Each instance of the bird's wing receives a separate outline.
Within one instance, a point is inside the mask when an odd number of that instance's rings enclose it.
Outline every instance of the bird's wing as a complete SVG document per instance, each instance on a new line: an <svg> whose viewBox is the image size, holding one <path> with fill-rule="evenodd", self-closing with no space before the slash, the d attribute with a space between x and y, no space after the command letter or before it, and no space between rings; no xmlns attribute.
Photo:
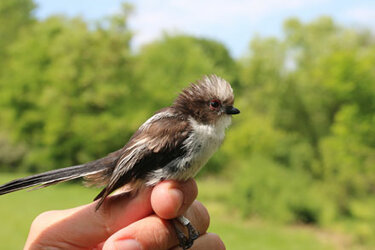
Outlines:
<svg viewBox="0 0 375 250"><path fill-rule="evenodd" d="M135 180L144 179L149 172L163 167L175 159L184 155L187 152L183 146L184 141L188 138L191 130L188 120L182 116L172 115L169 112L165 111L156 114L143 124L122 150L122 155L119 159L108 184L94 200L100 199L97 208L101 205L105 198L107 196L115 190Z"/></svg>

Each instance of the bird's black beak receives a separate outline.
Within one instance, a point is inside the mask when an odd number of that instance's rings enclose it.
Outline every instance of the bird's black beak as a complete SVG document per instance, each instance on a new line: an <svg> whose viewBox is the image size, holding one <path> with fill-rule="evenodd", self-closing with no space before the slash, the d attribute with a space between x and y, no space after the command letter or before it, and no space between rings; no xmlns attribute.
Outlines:
<svg viewBox="0 0 375 250"><path fill-rule="evenodd" d="M225 107L225 113L228 114L232 115L237 114L241 113L240 112L238 109L232 106L229 106Z"/></svg>

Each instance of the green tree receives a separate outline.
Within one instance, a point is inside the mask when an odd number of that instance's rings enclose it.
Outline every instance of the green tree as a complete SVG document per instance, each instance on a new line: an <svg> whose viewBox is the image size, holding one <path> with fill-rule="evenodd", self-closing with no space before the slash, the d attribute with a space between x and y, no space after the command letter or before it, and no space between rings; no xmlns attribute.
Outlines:
<svg viewBox="0 0 375 250"><path fill-rule="evenodd" d="M375 184L374 157L375 153L374 140L374 116L375 112L374 97L374 66L375 47L373 34L365 30L357 30L340 26L329 17L323 17L305 25L297 19L286 20L284 27L285 37L281 39L273 38L257 38L252 41L250 54L241 60L240 80L243 90L239 102L246 107L247 114L242 114L238 125L234 127L224 149L229 154L235 153L237 144L243 157L239 164L249 162L247 167L243 167L241 177L254 173L262 176L263 172L276 166L284 167L286 172L290 171L289 176L302 175L296 178L313 178L313 183L308 187L302 183L298 189L306 194L315 192L319 189L321 201L317 207L311 207L306 199L299 200L301 206L289 206L291 201L285 198L281 203L280 208L290 210L297 220L302 213L321 222L329 217L333 219L326 207L338 216L356 215L351 205L353 201L373 194ZM256 207L255 194L261 185L250 178L250 183L245 185L242 198ZM287 192L290 196L294 195L285 183L279 183L277 195L281 192ZM266 158L264 166L253 166L253 157ZM262 201L264 206L270 206L277 197L272 197L273 190L269 190L270 198L266 201ZM282 172L275 171L275 176L269 178L284 178ZM315 184L326 188L320 189ZM240 177L235 180L241 182ZM327 214L321 218L320 214ZM314 194L310 199L315 199Z"/></svg>
<svg viewBox="0 0 375 250"><path fill-rule="evenodd" d="M1 84L1 106L2 112L1 117L16 142L27 145L27 152L22 165L23 169L36 170L48 169L80 163L102 156L122 145L133 128L123 126L127 123L123 113L127 111L127 103L131 97L131 78L132 57L129 46L131 35L126 23L129 13L129 9L125 8L124 13L93 28L79 18L69 19L61 17L51 17L35 24L16 41L12 45L9 50L9 63Z"/></svg>
<svg viewBox="0 0 375 250"><path fill-rule="evenodd" d="M34 21L33 12L35 5L32 0L4 0L0 2L0 64L4 63L7 54L6 52L9 45L13 43L21 32L29 27Z"/></svg>
<svg viewBox="0 0 375 250"><path fill-rule="evenodd" d="M176 96L178 92L194 79L198 79L207 74L218 74L235 83L236 75L236 64L229 54L228 50L221 44L212 40L204 39L183 35L165 35L160 40L150 43L142 48L136 60L135 75L141 97L147 96L147 103L153 107L161 107L170 104Z"/></svg>

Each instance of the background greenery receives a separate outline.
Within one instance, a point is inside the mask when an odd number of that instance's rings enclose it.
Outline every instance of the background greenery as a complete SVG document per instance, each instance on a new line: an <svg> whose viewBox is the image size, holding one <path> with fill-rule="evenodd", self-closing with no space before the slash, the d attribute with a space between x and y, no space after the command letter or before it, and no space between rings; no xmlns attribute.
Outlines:
<svg viewBox="0 0 375 250"><path fill-rule="evenodd" d="M215 73L231 82L236 95L236 105L241 111L241 115L235 117L224 144L199 176L201 199L207 204L213 217L212 230L221 234L231 250L247 244L255 249L304 249L309 245L314 249L370 249L375 247L375 84L375 35L368 30L345 27L326 16L308 23L292 18L284 22L284 33L282 37L257 37L250 41L248 52L239 59L232 58L225 46L214 40L180 34L168 34L135 52L130 47L133 35L127 24L132 12L131 6L125 4L122 13L91 23L79 18L52 16L44 20L37 20L33 14L34 4L32 0L1 0L0 5L0 160L1 181L5 182L21 173L34 173L89 161L101 157L122 146L143 121L155 111L170 104L180 90L203 75ZM58 209L89 202L97 190L88 190L72 185L65 185L46 191L17 194L1 197L1 214L11 214L4 223L19 226L23 231L18 236L24 238L31 220L39 212L49 209ZM56 199L53 207L33 199L53 196L60 197L59 191L76 196L77 200ZM18 220L17 205L26 201L31 212ZM1 242L17 241L17 229Z"/></svg>

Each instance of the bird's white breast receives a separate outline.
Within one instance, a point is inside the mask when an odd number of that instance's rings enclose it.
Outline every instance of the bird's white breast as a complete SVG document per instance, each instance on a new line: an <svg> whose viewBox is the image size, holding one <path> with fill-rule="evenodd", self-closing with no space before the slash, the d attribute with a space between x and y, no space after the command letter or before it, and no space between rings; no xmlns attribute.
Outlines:
<svg viewBox="0 0 375 250"><path fill-rule="evenodd" d="M186 141L185 146L191 152L186 159L190 162L189 166L182 175L182 179L187 179L196 175L201 168L217 150L222 143L224 139L225 135L225 129L230 125L231 121L231 116L225 116L220 118L217 123L213 125L207 124L202 124L193 119L190 119L193 131L190 136Z"/></svg>
<svg viewBox="0 0 375 250"><path fill-rule="evenodd" d="M231 123L231 116L222 116L214 125L206 124L202 124L191 118L189 119L192 130L189 136L185 141L183 146L184 146L187 152L184 156L176 159L171 162L165 167L156 170L149 174L146 183L148 185L154 185L160 181L160 180L167 179L186 180L196 175L201 168L217 150L222 143L225 136L225 130ZM170 171L170 167L174 168L177 171Z"/></svg>

